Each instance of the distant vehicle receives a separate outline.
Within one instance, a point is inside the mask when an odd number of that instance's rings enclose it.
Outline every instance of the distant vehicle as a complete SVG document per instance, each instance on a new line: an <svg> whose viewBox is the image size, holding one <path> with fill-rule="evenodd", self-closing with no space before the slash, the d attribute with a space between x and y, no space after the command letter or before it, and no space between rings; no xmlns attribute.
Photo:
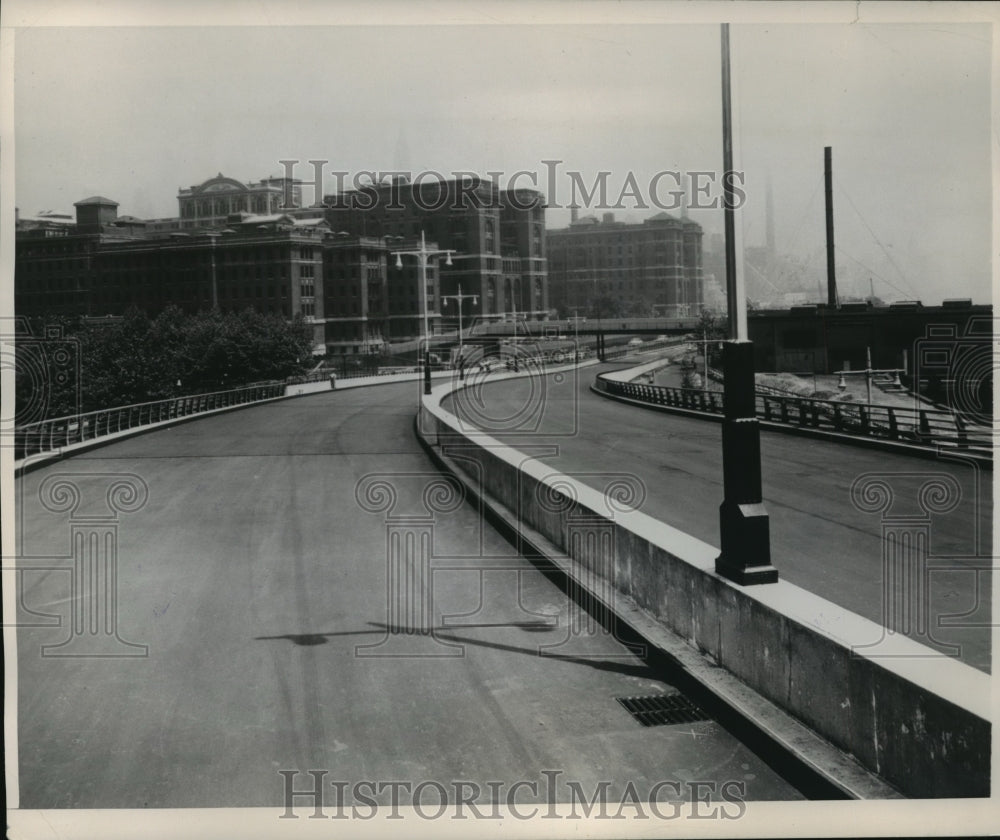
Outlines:
<svg viewBox="0 0 1000 840"><path fill-rule="evenodd" d="M643 344L643 342L640 338L636 337L628 342L628 346L631 347L639 346Z"/></svg>

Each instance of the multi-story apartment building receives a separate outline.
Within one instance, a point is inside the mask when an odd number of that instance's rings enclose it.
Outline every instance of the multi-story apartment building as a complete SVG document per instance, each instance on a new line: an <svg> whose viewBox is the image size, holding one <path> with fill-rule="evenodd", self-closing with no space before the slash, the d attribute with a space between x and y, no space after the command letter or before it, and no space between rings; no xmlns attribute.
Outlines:
<svg viewBox="0 0 1000 840"><path fill-rule="evenodd" d="M575 308L586 310L600 297L609 296L617 299L630 314L680 316L698 314L703 300L702 277L702 228L693 221L673 217L664 212L635 225L616 221L613 213L605 213L600 221L592 215L573 220L568 228L547 231L550 297L552 304L563 316Z"/></svg>
<svg viewBox="0 0 1000 840"><path fill-rule="evenodd" d="M314 212L257 214L243 211L198 219L198 226L182 228L183 219L143 220L118 214L118 203L98 195L75 203L76 216L48 213L18 220L16 241L15 308L20 316L75 315L95 318L120 315L133 306L154 315L172 303L191 313L204 309L240 310L248 307L292 318L298 315L313 327L316 352L352 355L379 352L387 341L414 339L424 332L424 297L419 290L419 261L406 257L398 270L391 250L416 248L415 239L333 234L323 217ZM427 321L431 332L440 331L437 260L427 261ZM224 179L228 188L239 183Z"/></svg>
<svg viewBox="0 0 1000 840"><path fill-rule="evenodd" d="M439 282L428 277L427 305L435 322L440 321L442 296L455 295L460 285L464 293L478 295L478 302L464 303L465 318L481 316L493 319L512 315L534 320L546 318L549 313L545 248L544 203L540 194L532 190L502 190L493 181L478 178L412 183L402 179L325 197L326 217L331 230L358 236L384 237L390 250L413 247L399 244L404 240L417 240L422 234L440 249L452 249L451 266L437 265ZM387 269L391 284L395 267Z"/></svg>
<svg viewBox="0 0 1000 840"><path fill-rule="evenodd" d="M324 297L326 304L326 345L329 353L340 355L368 354L382 350L387 342L412 339L424 333L424 302L420 293L420 263L411 256L398 261L402 264L397 269L392 250L415 250L420 241L363 235L355 236L343 230L326 237L324 243ZM428 331L432 333L439 332L440 314L437 310L438 265L436 260L429 260L426 270ZM436 242L425 242L427 250L437 250Z"/></svg>
<svg viewBox="0 0 1000 840"><path fill-rule="evenodd" d="M77 225L23 230L16 241L15 304L18 315L61 314L91 316L120 315L133 306L154 315L172 303L189 312L216 307L226 311L250 307L291 318L298 314L314 326L314 338L319 347L324 342L323 270L324 238L329 232L320 219L297 219L281 214L266 215L238 214L229 217L226 229L151 235L142 220L117 216L117 203L98 196L77 203Z"/></svg>

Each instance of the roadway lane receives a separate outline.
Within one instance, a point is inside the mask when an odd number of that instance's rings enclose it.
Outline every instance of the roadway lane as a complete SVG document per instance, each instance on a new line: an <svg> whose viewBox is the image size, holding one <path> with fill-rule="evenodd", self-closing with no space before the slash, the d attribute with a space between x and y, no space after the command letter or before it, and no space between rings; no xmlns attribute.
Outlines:
<svg viewBox="0 0 1000 840"><path fill-rule="evenodd" d="M929 550L937 570L931 572L929 618L934 639L958 647L957 656L985 672L990 668L990 627L990 622L992 473L944 460L930 460L773 432L762 432L764 497L770 517L773 561L785 579L879 623L883 619L882 522L878 513L865 513L852 506L850 488L856 478L869 472L887 475L895 493L892 515L920 515L916 492L929 474L946 473L958 480L962 498L953 511L931 517ZM598 487L602 473L631 474L641 479L648 493L642 511L713 545L718 545L718 507L722 498L721 424L620 404L588 390L598 372L628 367L621 362L543 378L484 382L444 404L470 424L485 429L515 447L557 445L559 454L539 458L562 473L579 473L583 481ZM975 611L958 626L936 626L940 617Z"/></svg>
<svg viewBox="0 0 1000 840"><path fill-rule="evenodd" d="M376 780L476 782L489 802L488 780L501 783L501 799L517 779L542 786L539 795L521 787L518 801L545 801L543 769L561 770L557 800L566 801L568 781L578 782L589 799L602 780L612 780L611 801L632 781L641 796L662 780L738 782L749 799L799 799L799 794L715 721L643 729L615 698L675 691L614 639L599 633L541 658L538 645L558 643L566 632L569 607L564 595L487 526L468 503L434 516L433 555L471 569L434 572L432 613L437 636L388 636L394 647L368 647L387 639L386 513L361 508L354 489L367 476L384 473L398 496L394 516L422 514L422 494L437 474L413 438L417 385L409 383L314 395L233 412L134 437L32 472L18 481L23 603L36 613L61 616L63 628L21 626L18 632L20 804L22 808L159 808L283 806L283 769L300 771L295 788L311 787L307 770L327 770L326 782ZM139 475L150 491L145 507L119 516L118 628L122 640L149 646L146 658L51 658L40 651L67 638L69 584L68 513L53 513L38 504L40 482L64 473L82 489L81 513L100 513L107 482L93 473ZM500 559L511 570L479 572L484 557ZM432 814L438 798L432 788L425 799ZM299 801L302 816L312 813L308 799ZM671 787L659 789L661 800L673 799ZM406 656L359 656L388 651Z"/></svg>

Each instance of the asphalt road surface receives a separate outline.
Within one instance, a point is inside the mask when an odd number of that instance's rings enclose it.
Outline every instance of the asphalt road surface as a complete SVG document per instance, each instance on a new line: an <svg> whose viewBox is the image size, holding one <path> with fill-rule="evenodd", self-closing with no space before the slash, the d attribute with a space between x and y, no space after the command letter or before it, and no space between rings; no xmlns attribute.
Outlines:
<svg viewBox="0 0 1000 840"><path fill-rule="evenodd" d="M942 473L953 478L959 491L952 511L931 514L928 520L928 603L914 611L911 636L932 647L934 655L953 655L982 671L990 669L992 472L948 460L933 460L767 431L761 434L764 499L770 519L772 561L787 580L881 624L890 587L883 572L883 529L913 529L913 516L922 517L919 488ZM566 373L516 380L472 380L471 387L443 404L470 425L487 430L511 446L533 454L543 452L538 447L557 447L556 454L537 456L544 462L601 490L609 475L633 475L643 482L647 496L640 510L713 545L719 545L719 505L722 500L721 424L622 404L589 391L598 372L627 367L629 363L619 362ZM851 502L851 486L858 477L876 474L891 487L893 502L886 515L861 510Z"/></svg>
<svg viewBox="0 0 1000 840"><path fill-rule="evenodd" d="M228 413L137 436L29 473L19 481L18 737L20 808L167 808L273 806L279 818L289 770L297 791L313 786L307 771L326 771L327 809L336 801L331 782L345 782L349 802L359 781L437 782L451 792L457 781L480 786L462 792L479 803L505 798L519 780L516 802L545 802L547 771L559 771L554 799L564 803L574 782L589 800L609 780L608 800L616 803L631 782L641 799L653 792L660 802L685 799L701 780L699 797L720 800L724 781L750 800L801 798L796 790L712 719L644 729L615 698L674 693L675 689L602 630L568 638L570 607L564 594L481 521L472 505L454 501L412 435L417 382L313 395ZM387 633L393 599L386 556L398 539L427 547L435 572L410 580L435 634ZM72 572L71 532L107 563L95 580L100 591L78 634L71 625L71 586L88 582ZM715 427L695 424L693 438L672 437L686 451L708 448ZM109 487L124 478L140 495L111 493L118 519L109 520ZM628 413L599 401L593 404L609 417ZM423 790L432 814L440 794L433 787ZM384 787L373 798L389 804L393 788ZM311 800L298 799L299 814L312 814ZM424 627L415 611L402 627ZM47 508L40 500L40 488L50 491Z"/></svg>

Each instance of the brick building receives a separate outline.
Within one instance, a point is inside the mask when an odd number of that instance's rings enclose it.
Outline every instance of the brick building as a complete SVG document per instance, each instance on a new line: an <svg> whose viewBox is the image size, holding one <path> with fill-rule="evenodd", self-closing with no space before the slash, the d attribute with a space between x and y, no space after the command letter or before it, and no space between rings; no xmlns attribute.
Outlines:
<svg viewBox="0 0 1000 840"><path fill-rule="evenodd" d="M526 319L545 319L549 313L545 248L544 203L540 194L533 190L502 190L492 181L479 178L446 181L411 183L403 179L325 197L325 214L330 230L356 236L374 236L385 239L389 250L412 248L400 243L417 241L422 234L439 249L453 249L452 265L437 264L438 277L428 280L427 305L435 323L441 323L440 296L455 294L460 284L464 293L478 295L478 303L466 302L463 311L466 318L478 316L494 319L515 314ZM397 269L393 266L387 270L390 284ZM417 260L412 257L404 259L404 266ZM436 260L429 260L429 272L433 271Z"/></svg>
<svg viewBox="0 0 1000 840"><path fill-rule="evenodd" d="M563 316L571 314L574 307L587 311L596 299L606 296L617 298L626 314L678 316L698 315L703 302L702 259L702 229L696 222L673 217L664 212L635 225L616 221L613 213L605 213L600 221L592 215L573 220L567 228L547 231L551 304Z"/></svg>
<svg viewBox="0 0 1000 840"><path fill-rule="evenodd" d="M235 179L224 176L220 172L217 176L190 188L180 188L178 192L178 210L181 229L224 226L229 216L238 213L248 213L258 215L271 215L301 205L301 181L297 179L270 177L245 184Z"/></svg>
<svg viewBox="0 0 1000 840"><path fill-rule="evenodd" d="M363 235L355 236L345 231L339 231L324 239L324 299L326 303L325 340L328 352L337 355L369 354L382 350L388 342L413 339L423 333L423 302L420 296L419 264L415 258L404 258L402 268L396 269L392 249L414 250L420 243L412 239L395 239L389 242L383 237ZM437 309L438 266L436 260L429 260L426 273L428 292L428 321L431 333L439 332L440 315ZM436 242L426 242L427 249L436 250Z"/></svg>
<svg viewBox="0 0 1000 840"><path fill-rule="evenodd" d="M416 247L413 239L333 233L320 212L258 214L244 211L197 218L197 226L182 218L147 220L118 215L118 203L97 195L75 204L75 217L52 212L17 220L15 271L15 309L20 316L66 315L100 318L119 316L133 306L153 316L172 304L189 313L216 307L224 311L250 308L291 318L298 316L312 326L315 348L336 355L361 355L381 351L387 341L412 339L423 333L423 301L419 293L419 267L416 260L406 258L402 270L389 269L392 249ZM438 331L437 264L431 259L427 271L431 331ZM239 181L210 179L250 200L254 191L235 190ZM269 190L270 200L278 200L275 191Z"/></svg>
<svg viewBox="0 0 1000 840"><path fill-rule="evenodd" d="M225 311L249 307L291 318L299 316L314 327L315 348L336 355L361 355L381 351L387 342L412 340L424 334L425 316L431 334L442 332L441 295L458 291L479 295L478 305L467 300L462 311L467 321L474 315L548 317L543 202L535 190L502 191L493 182L480 179L415 185L398 182L329 198L327 208L280 210L288 202L298 206L300 185L296 179L270 178L245 184L222 174L178 193L178 217L144 220L118 213L118 202L98 195L75 204L75 218L52 212L17 220L15 304L18 315L117 316L134 306L154 315L172 303L189 312L217 307ZM428 260L425 289L420 288L419 260L405 256L399 269L392 251L417 249L422 233L430 250L454 249L451 267L434 258ZM454 330L454 315L445 326Z"/></svg>
<svg viewBox="0 0 1000 840"><path fill-rule="evenodd" d="M57 314L97 317L120 315L133 306L154 316L171 304L191 313L204 309L240 310L248 307L290 318L299 315L314 326L314 341L321 347L324 340L323 270L324 238L329 232L320 219L297 219L280 213L265 216L234 214L224 229L150 234L142 220L117 216L117 203L98 196L77 203L77 225L21 230L16 239L15 282L16 314L31 316Z"/></svg>

